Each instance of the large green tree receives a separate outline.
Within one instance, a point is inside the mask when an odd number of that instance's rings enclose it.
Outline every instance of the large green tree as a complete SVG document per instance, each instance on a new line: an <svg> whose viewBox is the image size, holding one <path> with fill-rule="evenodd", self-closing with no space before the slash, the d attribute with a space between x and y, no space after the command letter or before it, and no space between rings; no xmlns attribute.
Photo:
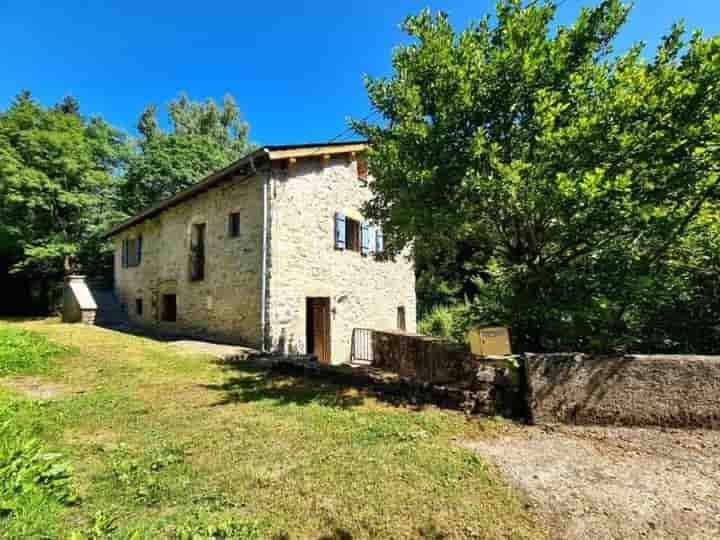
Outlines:
<svg viewBox="0 0 720 540"><path fill-rule="evenodd" d="M147 106L141 115L137 126L140 133L139 150L129 162L122 194L125 212L132 213L141 210L188 187L205 175L225 166L241 157L254 147L247 142L248 125L241 120L239 109L231 95L226 95L221 109L211 98L202 103L191 101L184 93L179 98L168 103L170 129L167 133L160 128L157 118L157 108L153 105Z"/></svg>
<svg viewBox="0 0 720 540"><path fill-rule="evenodd" d="M104 263L97 250L98 235L113 219L113 202L117 189L116 170L121 169L129 150L124 135L97 117L83 118L74 99L67 97L59 104L50 108L42 107L27 91L20 94L6 111L0 113L0 267L0 273L8 293L30 293L35 307L40 310L47 307L49 290L57 284L64 271L81 269L93 271ZM12 302L4 308L13 308Z"/></svg>
<svg viewBox="0 0 720 540"><path fill-rule="evenodd" d="M488 16L457 34L445 14L426 11L405 20L403 27L414 42L394 49L392 77L366 80L370 100L386 119L381 125L358 121L354 127L374 142L367 158L376 180L366 213L383 225L387 242L397 250L413 244L422 267L431 272L435 261L454 260L460 252L467 271L460 281L477 284L474 318L498 318L513 325L518 344L531 348L578 347L582 348L635 347L648 336L644 313L662 311L660 302L673 292L657 276L678 276L676 260L686 251L710 249L697 225L699 220L716 219L712 204L718 199L720 170L720 37L704 38L699 31L688 38L679 23L662 39L652 59L644 59L642 43L619 55L610 47L630 10L618 0L603 0L596 7L582 9L573 26L554 26L555 2L498 1L495 19ZM710 317L701 322L711 332Z"/></svg>

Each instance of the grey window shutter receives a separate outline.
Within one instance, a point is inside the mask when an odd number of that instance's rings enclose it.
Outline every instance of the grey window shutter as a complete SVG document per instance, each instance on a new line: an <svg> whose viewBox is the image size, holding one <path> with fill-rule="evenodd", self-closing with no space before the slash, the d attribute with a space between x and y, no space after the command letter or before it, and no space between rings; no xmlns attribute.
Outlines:
<svg viewBox="0 0 720 540"><path fill-rule="evenodd" d="M384 246L384 242L382 230L379 227L376 231L375 242L376 243L375 250L377 254L381 254L383 252Z"/></svg>

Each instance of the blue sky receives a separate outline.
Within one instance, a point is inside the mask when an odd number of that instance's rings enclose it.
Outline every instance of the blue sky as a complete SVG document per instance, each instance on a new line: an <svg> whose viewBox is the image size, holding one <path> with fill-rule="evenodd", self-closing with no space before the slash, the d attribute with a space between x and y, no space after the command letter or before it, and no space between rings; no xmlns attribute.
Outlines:
<svg viewBox="0 0 720 540"><path fill-rule="evenodd" d="M193 99L220 98L227 92L233 94L251 128L250 139L265 145L329 140L345 129L347 116L362 117L370 111L362 81L363 72L376 76L389 74L391 48L405 39L398 26L404 17L425 7L448 12L457 29L492 9L495 0L351 0L341 4L330 0L254 2L187 2L183 0L66 1L0 0L0 108L4 108L22 88L29 88L40 102L51 105L69 92L79 100L84 114L100 113L113 124L132 133L139 114L146 103L163 104L183 90ZM684 17L689 29L702 27L707 35L720 33L720 0L636 0L636 7L616 46L621 50L641 39L654 46L674 20ZM570 23L581 6L593 3L586 0L566 0L559 10L559 22Z"/></svg>

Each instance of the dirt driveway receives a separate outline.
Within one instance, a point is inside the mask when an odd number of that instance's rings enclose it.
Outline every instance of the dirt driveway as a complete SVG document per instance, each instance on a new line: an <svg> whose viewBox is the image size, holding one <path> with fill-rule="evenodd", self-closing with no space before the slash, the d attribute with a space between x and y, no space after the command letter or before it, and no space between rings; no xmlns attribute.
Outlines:
<svg viewBox="0 0 720 540"><path fill-rule="evenodd" d="M492 439L464 443L495 465L503 477L526 493L540 515L544 516L554 538L565 539L686 538L701 539L720 538L720 432L659 429L560 426L546 427L510 426Z"/></svg>

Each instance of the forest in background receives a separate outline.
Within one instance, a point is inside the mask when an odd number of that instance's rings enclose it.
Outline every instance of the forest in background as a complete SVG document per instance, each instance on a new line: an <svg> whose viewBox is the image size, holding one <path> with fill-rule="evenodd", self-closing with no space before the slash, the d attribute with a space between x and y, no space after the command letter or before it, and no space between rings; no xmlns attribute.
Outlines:
<svg viewBox="0 0 720 540"><path fill-rule="evenodd" d="M226 95L221 105L210 99L203 102L192 101L184 93L166 105L170 129L160 129L157 106L151 104L144 109L137 122L138 136L132 136L111 126L100 116L85 117L82 113L81 104L70 95L48 108L34 100L29 91L22 91L12 102L6 111L0 111L0 287L5 297L0 310L7 315L46 315L58 305L63 275L72 270L94 277L109 278L112 274L111 244L100 237L111 226L149 206L188 187L206 175L238 159L254 147L247 141L248 129L232 96Z"/></svg>

